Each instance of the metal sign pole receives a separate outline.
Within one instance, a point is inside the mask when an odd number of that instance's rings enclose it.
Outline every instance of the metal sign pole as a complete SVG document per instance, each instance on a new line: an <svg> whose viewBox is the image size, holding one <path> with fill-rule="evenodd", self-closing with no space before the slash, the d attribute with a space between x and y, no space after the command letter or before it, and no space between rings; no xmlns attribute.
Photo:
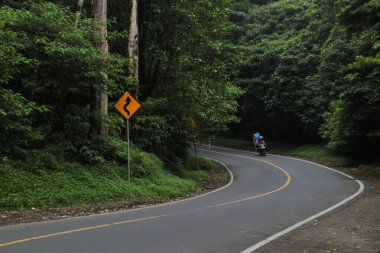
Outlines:
<svg viewBox="0 0 380 253"><path fill-rule="evenodd" d="M130 146L129 131L129 120L127 120L127 135L128 151L128 180L129 184L131 180L130 165Z"/></svg>
<svg viewBox="0 0 380 253"><path fill-rule="evenodd" d="M135 112L139 109L141 105L137 102L129 92L125 92L124 94L118 101L114 106L118 111L127 121L127 138L128 158L128 162L127 160L128 166L128 181L130 184L131 180L130 157L130 137L129 120Z"/></svg>
<svg viewBox="0 0 380 253"><path fill-rule="evenodd" d="M194 150L196 157L197 165L197 169L200 170L199 161L197 152L195 140L194 139L193 146L194 146Z"/></svg>

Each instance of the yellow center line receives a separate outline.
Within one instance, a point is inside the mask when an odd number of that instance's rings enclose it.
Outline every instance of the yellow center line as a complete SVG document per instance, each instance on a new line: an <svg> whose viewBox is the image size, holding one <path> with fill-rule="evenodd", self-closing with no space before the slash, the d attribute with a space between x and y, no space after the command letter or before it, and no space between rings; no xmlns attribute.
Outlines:
<svg viewBox="0 0 380 253"><path fill-rule="evenodd" d="M80 232L84 231L89 230L111 226L113 224L106 224L102 225L94 226L82 228L71 230L55 233L43 235L41 236L32 237L15 241L8 242L3 244L0 244L0 247L7 246L20 243L26 242L34 240L42 239L56 236L68 234L73 233Z"/></svg>
<svg viewBox="0 0 380 253"><path fill-rule="evenodd" d="M199 208L181 212L148 217L118 222L107 224L100 225L81 228L70 230L54 233L38 236L17 240L4 243L0 244L0 247L23 243L35 240L43 239L57 236L75 233L91 230L107 227L126 224L136 222L155 219L182 214L203 210L235 204L247 201L256 199L273 194L282 190L286 188L290 183L292 178L288 171L277 165L273 163L263 160L251 157L238 155L215 151L206 150L200 149L203 151L238 157L241 158L255 160L271 165L285 174L287 179L285 183L281 186L269 192L257 195L242 199L209 206L203 208Z"/></svg>
<svg viewBox="0 0 380 253"><path fill-rule="evenodd" d="M204 149L200 149L200 150L212 153L216 153L226 155L233 156L246 159L256 160L270 165L281 171L285 174L287 179L285 183L280 187L276 189L269 192L253 196L243 199L233 201L219 204L213 206L205 207L208 208L218 207L222 206L234 204L246 201L255 199L273 194L282 190L286 188L290 183L292 179L290 173L283 168L273 163L263 160L251 157L221 152L216 151L212 151Z"/></svg>
<svg viewBox="0 0 380 253"><path fill-rule="evenodd" d="M149 217L143 218L132 220L123 221L119 222L112 223L111 225L118 225L130 223L135 222L154 219L165 217L169 215L165 214L163 215L161 215Z"/></svg>
<svg viewBox="0 0 380 253"><path fill-rule="evenodd" d="M49 234L44 235L40 236L32 237L15 241L8 242L3 244L0 244L0 247L7 246L20 243L41 239L62 235L80 232L90 230L106 227L136 222L146 220L154 219L164 217L168 215L161 215L159 216L155 216L137 219L124 221L107 224L99 225L95 226L87 227L71 230Z"/></svg>

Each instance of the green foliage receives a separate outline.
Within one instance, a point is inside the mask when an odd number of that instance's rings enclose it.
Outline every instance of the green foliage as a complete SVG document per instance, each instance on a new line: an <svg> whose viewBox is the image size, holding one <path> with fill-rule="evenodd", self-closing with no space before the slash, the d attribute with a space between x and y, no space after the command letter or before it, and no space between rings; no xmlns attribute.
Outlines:
<svg viewBox="0 0 380 253"><path fill-rule="evenodd" d="M331 162L339 166L349 166L354 164L354 161L346 156L338 154L331 149L320 144L296 145L283 142L270 142L268 147L270 153L283 155L304 157L327 162ZM254 149L252 142L246 140L242 140L226 138L218 138L215 140L215 144L220 146L253 151Z"/></svg>
<svg viewBox="0 0 380 253"><path fill-rule="evenodd" d="M185 163L184 167L188 170L198 170L198 162L199 164L199 170L201 170L208 171L214 164L214 162L208 159L204 158L198 156L198 158L194 155L188 155L185 161Z"/></svg>
<svg viewBox="0 0 380 253"><path fill-rule="evenodd" d="M281 0L258 4L234 1L234 8L238 10L241 18L238 24L238 32L233 39L244 48L245 59L241 67L239 78L235 80L246 92L241 102L240 113L243 118L241 131L254 131L254 129L264 129L277 139L300 138L315 138L320 121L322 117L315 117L324 108L314 107L315 94L319 88L307 84L319 63L318 55L323 42L331 26L329 6L326 2Z"/></svg>
<svg viewBox="0 0 380 253"><path fill-rule="evenodd" d="M92 95L96 89L103 89L105 84L111 101L115 101L127 88L138 97L144 106L133 124L133 139L135 143L146 150L159 154L167 160L171 157L182 156L186 153L186 141L190 138L208 136L225 129L228 123L237 121L235 114L237 106L236 99L242 92L229 81L239 60L236 48L224 38L231 28L226 1L211 2L202 0L196 2L176 1L169 3L158 1L143 1L139 4L140 43L140 87L127 73L128 66L135 63L126 60L127 50L126 44L129 21L129 3L118 0L109 0L109 30L110 54L107 59L95 48L94 27L93 20L85 17L91 13L87 2L80 16L76 13L76 1L69 0L55 1L24 1L10 0L1 4L0 33L0 52L1 66L4 70L0 75L1 87L21 96L31 102L30 107L36 108L27 126L34 125L43 135L39 141L25 140L25 148L33 148L51 142L69 141L85 158L88 163L102 162L98 155L99 151L91 147L92 143L88 138L91 120L105 116L92 113L93 99ZM109 124L109 129L112 136L124 135L125 122L112 112L106 120ZM105 68L100 62L107 62ZM196 128L191 122L197 121Z"/></svg>
<svg viewBox="0 0 380 253"><path fill-rule="evenodd" d="M171 162L168 165L172 172L182 178L187 179L193 180L199 182L206 178L208 176L208 172L213 165L214 167L214 163L210 160L200 157L197 158L195 155L192 155L188 154L184 160L179 160L181 159L176 158Z"/></svg>
<svg viewBox="0 0 380 253"><path fill-rule="evenodd" d="M140 143L146 148L169 159L169 157L182 156L186 147L186 140L205 135L211 135L226 128L227 124L238 119L234 116L237 106L236 99L242 92L230 82L230 76L238 59L235 48L223 38L231 28L228 22L228 13L226 1L184 1L176 0L169 3L158 1L143 1L139 2L140 10L140 24L142 24L140 66L141 74L140 79L142 96L148 109L142 111L136 127L139 131L139 139L135 143ZM145 125L157 130L157 136L146 130Z"/></svg>
<svg viewBox="0 0 380 253"><path fill-rule="evenodd" d="M373 163L375 164L367 165L360 165L359 168L370 171L378 175L380 175L380 163Z"/></svg>
<svg viewBox="0 0 380 253"><path fill-rule="evenodd" d="M205 178L207 177L208 173L205 171L200 171L202 170L197 171L193 171L183 170L181 171L180 172L180 177L185 179L189 179L195 181L200 181Z"/></svg>
<svg viewBox="0 0 380 253"><path fill-rule="evenodd" d="M290 155L298 156L303 157L310 158L333 163L340 166L348 166L353 164L352 160L348 158L335 153L330 149L322 145L305 145L292 149L287 152Z"/></svg>
<svg viewBox="0 0 380 253"><path fill-rule="evenodd" d="M132 127L134 127L134 134L133 138L138 146L155 153L160 155L162 149L165 145L167 140L172 132L174 127L169 124L168 120L168 116L163 112L157 113L157 108L161 108L166 107L167 102L166 98L148 98L142 103L142 107L139 113L139 117L136 118L136 124Z"/></svg>
<svg viewBox="0 0 380 253"><path fill-rule="evenodd" d="M254 145L252 142L252 140L248 139L245 140L228 138L227 138L218 137L213 140L212 141L212 145L240 149L252 151L254 151Z"/></svg>
<svg viewBox="0 0 380 253"><path fill-rule="evenodd" d="M0 8L0 63L2 70L0 74L1 101L0 99L1 125L5 134L0 137L3 141L12 139L1 152L6 155L14 155L13 149L26 148L30 145L40 145L47 141L71 140L77 147L88 136L91 96L93 89L100 88L100 84L107 83L111 95L120 94L120 83L125 81L125 71L127 62L124 58L111 54L108 60L108 68L106 73L98 63L105 57L94 47L94 25L91 19L82 19L78 26L74 25L76 16L67 9L51 3L38 3L26 2L18 10L5 6Z"/></svg>
<svg viewBox="0 0 380 253"><path fill-rule="evenodd" d="M135 179L130 186L124 179L122 172L125 172L122 168L109 166L107 168L108 175L101 173L106 168L90 168L84 169L79 166L71 165L66 163L65 165L71 169L71 172L61 171L45 171L38 174L34 174L25 171L13 170L9 168L1 167L1 200L0 204L1 208L13 209L17 208L44 207L78 205L93 203L97 203L121 200L148 199L158 200L167 199L174 196L178 197L194 189L196 185L191 181L180 180L167 173L162 173L153 181L147 181L142 186L142 182ZM159 186L165 182L164 188ZM156 194L158 189L160 189L160 194Z"/></svg>
<svg viewBox="0 0 380 253"><path fill-rule="evenodd" d="M365 0L345 1L306 1L278 0L258 4L251 1L234 1L232 18L238 26L231 40L244 47L245 59L236 82L247 91L241 102L240 114L243 118L241 126L235 129L241 133L251 132L259 130L273 139L309 142L320 141L322 136L335 151L347 154L356 159L363 160L375 159L379 138L380 121L379 116L380 111L379 74L379 5L378 1Z"/></svg>
<svg viewBox="0 0 380 253"><path fill-rule="evenodd" d="M33 120L32 115L47 112L48 108L44 106L38 106L33 102L26 99L20 94L14 92L0 87L0 132L2 133L0 136L0 154L12 154L19 157L25 155L27 145L28 147L29 142L41 140L44 135L40 128L33 128Z"/></svg>
<svg viewBox="0 0 380 253"><path fill-rule="evenodd" d="M122 199L144 198L158 200L185 195L196 188L199 181L207 175L206 171L193 171L194 162L178 159L186 157L186 141L190 138L208 136L224 129L228 123L237 121L235 114L237 106L236 99L242 92L229 81L238 60L237 49L224 39L231 27L228 18L227 2L223 0L213 2L201 0L194 2L180 0L168 3L160 1L140 1L141 85L128 74L128 67L135 63L126 59L130 7L127 1L109 0L109 30L110 54L106 56L95 47L95 28L90 3L86 1L81 14L77 13L77 0L39 1L5 0L0 3L0 197L0 208L20 208L73 205ZM133 118L132 138L136 146L131 143L132 184L127 186L127 143L119 138L125 133L125 121L113 111L106 117L102 114L93 112L95 102L93 94L105 87L112 103L126 90L132 91L144 105L138 117ZM110 137L94 137L89 134L92 121L101 117L108 122ZM163 170L163 161L169 170L188 179L181 180ZM164 160L140 150L138 147L159 154ZM202 170L211 165L201 159Z"/></svg>
<svg viewBox="0 0 380 253"><path fill-rule="evenodd" d="M120 163L105 161L91 165L84 165L70 159L71 154L71 147L66 144L52 145L43 150L35 150L29 153L24 161L0 160L0 209L12 210L17 209L40 208L66 206L77 206L85 204L100 203L123 200L132 201L161 201L186 196L198 187L202 179L207 176L207 171L212 164L204 159L200 159L202 171L196 171L195 159L191 157L181 169L180 177L174 176L164 169L162 162L155 156L136 149L132 149L132 158L131 162L132 180L130 185L127 180L128 174L126 165L122 159ZM122 148L122 143L116 139L110 139L107 145L104 144L105 140L98 140L104 147L100 149L103 155L112 153L110 146ZM125 155L123 150L115 156Z"/></svg>
<svg viewBox="0 0 380 253"><path fill-rule="evenodd" d="M378 143L380 143L380 89L379 85L380 75L380 25L376 22L380 8L379 4L375 1L354 1L344 7L339 16L340 25L346 27L345 35L349 40L348 45L352 51L354 57L350 57L351 60L339 68L341 73L336 79L334 90L338 96L331 104L329 111L325 114L326 122L321 130L322 134L329 142L329 146L337 150L350 155L359 160L373 160L377 158ZM359 21L355 19L359 17L364 17Z"/></svg>

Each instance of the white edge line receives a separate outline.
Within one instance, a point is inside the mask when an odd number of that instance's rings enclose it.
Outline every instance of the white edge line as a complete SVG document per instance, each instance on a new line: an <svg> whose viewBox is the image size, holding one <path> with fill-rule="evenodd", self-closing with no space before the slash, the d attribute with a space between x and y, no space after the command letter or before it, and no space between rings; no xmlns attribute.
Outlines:
<svg viewBox="0 0 380 253"><path fill-rule="evenodd" d="M233 173L232 172L229 168L228 166L221 162L207 157L203 157L210 160L211 160L220 164L227 170L230 175L230 179L228 183L222 187L206 193L189 198L185 198L180 200L153 205L148 206L129 209L112 212L94 214L82 216L63 218L64 219L59 219L43 221L38 221L34 222L17 224L13 225L0 226L0 228L13 227L20 226L24 226L28 224L32 225L38 223L38 224L43 223L58 222L62 222L72 220L97 216L111 215L114 214L125 213L130 212L157 207L161 207L163 206L175 204L199 198L215 193L224 189L228 187L233 183L234 179Z"/></svg>
<svg viewBox="0 0 380 253"><path fill-rule="evenodd" d="M228 187L233 183L234 179L233 173L232 172L227 165L224 164L224 163L214 159L207 157L203 157L203 158L214 161L215 162L220 164L227 170L230 175L230 179L229 183L222 187L212 191L199 196L193 198L201 197L209 194L214 193L218 191L222 190Z"/></svg>
<svg viewBox="0 0 380 253"><path fill-rule="evenodd" d="M349 197L338 203L310 217L291 226L269 237L264 240L259 242L243 251L240 253L251 253L267 244L288 233L309 222L317 218L326 214L343 205L350 201L359 195L364 191L364 186L362 182L358 180L354 180L360 185L358 191ZM312 164L329 170L338 173L351 179L355 178L351 176L342 172L320 164L305 160L296 158L278 155L271 155L274 156L290 159ZM256 152L227 148L215 146L211 146L211 147L229 150L239 151L249 153L254 153Z"/></svg>
<svg viewBox="0 0 380 253"><path fill-rule="evenodd" d="M355 180L359 185L358 191L349 197L338 203L310 217L291 226L269 237L264 240L259 242L243 251L240 253L251 253L267 244L288 233L309 222L317 218L326 214L343 205L350 201L359 195L364 191L364 186L362 182L358 180ZM300 161L318 166L337 173L347 177L351 179L354 179L354 177L342 172L320 164L305 160L296 158L278 155L271 155L274 156ZM256 153L254 152L241 150L221 147L211 146L211 147L223 149L228 150L240 151L248 153Z"/></svg>
<svg viewBox="0 0 380 253"><path fill-rule="evenodd" d="M283 158L295 160L300 161L311 164L316 165L337 173L345 176L351 179L353 179L355 178L345 173L331 168L320 164L302 159L291 157L280 155L270 154L269 152L270 156L282 157ZM216 146L211 146L211 147L228 150L243 152L248 153L255 153L255 152L243 150L228 148Z"/></svg>
<svg viewBox="0 0 380 253"><path fill-rule="evenodd" d="M362 193L364 189L364 186L362 182L358 180L354 180L359 184L359 190L354 194L342 201L335 205L316 214L285 229L269 237L264 240L259 242L243 251L240 253L251 253L269 243L286 234L307 223L319 217L324 215L329 212L343 205L356 197Z"/></svg>
<svg viewBox="0 0 380 253"><path fill-rule="evenodd" d="M345 176L351 179L353 179L355 178L345 173L331 168L317 163L301 159L297 158L290 157L279 155L271 155L274 156L290 159L299 161L303 161L303 162L319 166L320 167L322 167L326 169L337 173Z"/></svg>
<svg viewBox="0 0 380 253"><path fill-rule="evenodd" d="M251 253L269 243L284 235L317 218L324 215L345 204L359 195L364 191L364 186L362 182L358 180L355 180L359 185L358 191L349 197L334 205L318 213L283 230L273 235L241 252L239 253ZM342 172L320 164L301 159L297 158L278 155L271 155L275 156L299 161L312 164L337 173L347 177L351 179L354 179L354 177ZM211 147L223 149L228 150L240 151L248 153L256 153L250 151L234 149L221 147L211 146Z"/></svg>
<svg viewBox="0 0 380 253"><path fill-rule="evenodd" d="M220 164L229 172L230 176L230 180L227 184L222 187L206 193L189 198L187 198L175 201L150 206L132 209L128 210L120 211L121 212L126 212L138 210L164 206L178 203L203 197L207 195L209 195L222 190L228 187L233 183L234 177L232 171L223 163L219 161L205 157L204 158L211 160ZM106 214L111 214L116 212L111 212L113 213L108 213Z"/></svg>

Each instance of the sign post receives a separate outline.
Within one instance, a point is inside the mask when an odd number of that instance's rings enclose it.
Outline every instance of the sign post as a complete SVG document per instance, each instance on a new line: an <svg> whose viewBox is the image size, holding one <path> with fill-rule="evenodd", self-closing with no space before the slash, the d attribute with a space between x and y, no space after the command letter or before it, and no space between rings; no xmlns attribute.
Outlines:
<svg viewBox="0 0 380 253"><path fill-rule="evenodd" d="M133 98L129 92L126 92L118 101L114 106L123 117L126 118L127 122L127 135L128 155L128 178L129 184L131 179L130 164L130 137L129 120L135 112L139 109L141 105Z"/></svg>
<svg viewBox="0 0 380 253"><path fill-rule="evenodd" d="M194 138L193 145L196 158L197 164L197 169L200 170L199 162L196 146L196 141L195 143L196 139L195 134L194 132ZM197 124L197 121L194 119L192 119L192 125L194 128Z"/></svg>
<svg viewBox="0 0 380 253"><path fill-rule="evenodd" d="M196 158L197 164L197 169L200 170L199 161L197 152L195 139L194 137L193 147L194 145L194 150Z"/></svg>
<svg viewBox="0 0 380 253"><path fill-rule="evenodd" d="M127 158L128 162L127 160L128 168L128 182L130 183L131 178L130 165L130 145L129 130L129 120L127 120L127 137L128 153L128 160Z"/></svg>

